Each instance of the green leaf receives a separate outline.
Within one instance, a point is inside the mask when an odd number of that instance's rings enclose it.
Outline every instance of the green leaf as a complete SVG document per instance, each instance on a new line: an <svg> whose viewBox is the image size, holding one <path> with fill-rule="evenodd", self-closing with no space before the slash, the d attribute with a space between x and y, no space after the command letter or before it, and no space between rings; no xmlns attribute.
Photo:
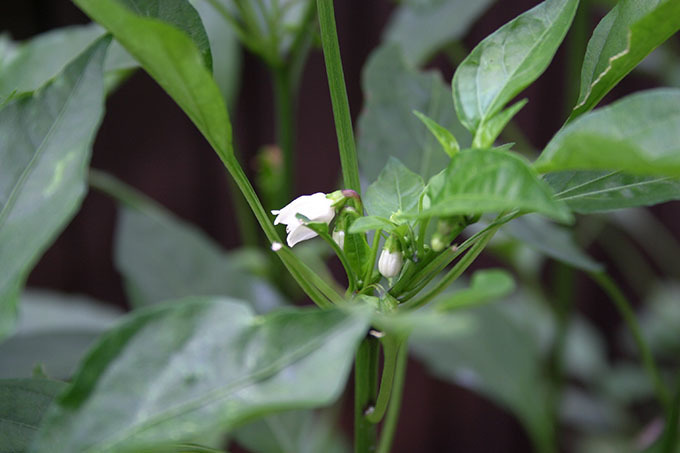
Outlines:
<svg viewBox="0 0 680 453"><path fill-rule="evenodd" d="M424 183L421 177L407 168L396 158L390 157L385 167L380 174L377 180L367 188L364 198L365 209L371 215L395 220L405 213L417 214L419 201L424 189Z"/></svg>
<svg viewBox="0 0 680 453"><path fill-rule="evenodd" d="M259 453L350 453L351 449L343 437L333 426L333 420L329 413L316 413L312 411L292 411L266 417L236 430L233 434L237 442L251 451Z"/></svg>
<svg viewBox="0 0 680 453"><path fill-rule="evenodd" d="M149 18L133 12L122 4L120 0L73 0L86 14L109 30L124 47L177 103L190 118L223 160L234 154L231 142L231 127L222 95L205 64L205 54L200 51L195 42L185 32L157 19Z"/></svg>
<svg viewBox="0 0 680 453"><path fill-rule="evenodd" d="M556 193L556 198L563 200L575 212L586 214L642 206L649 206L668 201L680 199L680 180L668 177L651 177L632 175L619 172L585 171L565 171L546 175L545 179Z"/></svg>
<svg viewBox="0 0 680 453"><path fill-rule="evenodd" d="M451 294L436 304L436 309L445 311L452 310L456 310L476 306L496 300L500 299L510 294L515 288L515 283L513 278L507 271L500 269L476 271L471 278L470 287L466 289L460 290Z"/></svg>
<svg viewBox="0 0 680 453"><path fill-rule="evenodd" d="M449 91L437 71L419 72L405 63L398 47L393 45L379 47L371 55L363 72L362 87L366 103L358 121L358 155L362 176L369 181L374 181L391 156L398 158L405 166L427 179L445 167L448 162L448 156L440 151L440 146L430 132L423 128L421 122L412 114L412 110L418 110L453 133L463 147L468 147L471 141L469 133L456 120L455 111L449 100Z"/></svg>
<svg viewBox="0 0 680 453"><path fill-rule="evenodd" d="M427 330L415 329L411 337L411 349L435 376L477 391L516 414L528 432L538 451L546 451L552 448L552 428L549 415L548 394L549 389L543 376L543 364L539 347L531 332L519 325L496 305L455 313L467 320L467 328L454 329L445 337L435 338ZM456 319L453 315L445 316L439 313L440 317Z"/></svg>
<svg viewBox="0 0 680 453"><path fill-rule="evenodd" d="M414 110L413 112L425 125L428 129L437 139L448 156L452 157L461 149L453 134L430 118L420 112Z"/></svg>
<svg viewBox="0 0 680 453"><path fill-rule="evenodd" d="M547 0L514 19L483 40L457 68L452 81L453 94L456 110L463 125L477 137L483 134L488 127L487 123L504 108L507 103L542 74L549 64L568 30L578 5L578 0ZM493 143L484 143L485 148Z"/></svg>
<svg viewBox="0 0 680 453"><path fill-rule="evenodd" d="M21 378L30 377L36 365L42 365L49 376L61 379L69 379L76 366L94 340L114 323L122 313L120 309L80 296L70 296L49 292L30 290L21 295L17 330L15 334L0 344L0 378Z"/></svg>
<svg viewBox="0 0 680 453"><path fill-rule="evenodd" d="M356 219L349 228L349 233L364 233L371 230L381 229L390 232L398 226L386 218L375 216L366 216Z"/></svg>
<svg viewBox="0 0 680 453"><path fill-rule="evenodd" d="M212 58L209 41L208 37L202 23L200 16L188 0L116 0L121 4L125 6L139 16L158 20L171 25L180 30L184 31L192 40L201 53L207 67L212 69Z"/></svg>
<svg viewBox="0 0 680 453"><path fill-rule="evenodd" d="M587 48L582 68L579 99L570 118L574 118L592 109L613 87L658 46L680 29L680 4L675 0L621 0L602 20L594 31Z"/></svg>
<svg viewBox="0 0 680 453"><path fill-rule="evenodd" d="M527 215L514 220L505 225L502 231L524 243L533 249L547 256L579 269L591 272L602 271L602 265L591 258L576 244L569 230L553 224L535 215Z"/></svg>
<svg viewBox="0 0 680 453"><path fill-rule="evenodd" d="M238 254L225 253L218 244L195 227L182 221L163 209L147 203L141 209L121 208L116 236L114 260L117 269L124 276L130 299L134 306L144 306L172 299L177 299L189 296L213 296L226 295L250 301L259 312L265 312L284 304L283 299L271 286L249 274Z"/></svg>
<svg viewBox="0 0 680 453"><path fill-rule="evenodd" d="M673 176L680 176L680 89L656 89L637 93L626 97L608 106L582 116L569 124L554 136L534 165L541 172L567 170L616 170L634 174Z"/></svg>
<svg viewBox="0 0 680 453"><path fill-rule="evenodd" d="M491 147L502 131L517 113L526 105L528 101L526 98L517 102L511 106L495 115L485 123L485 127L480 129L473 139L472 147L483 148Z"/></svg>
<svg viewBox="0 0 680 453"><path fill-rule="evenodd" d="M373 267L373 263L369 262L370 248L364 234L353 234L349 232L345 235L343 249L351 267L353 272L360 278L366 273L368 267Z"/></svg>
<svg viewBox="0 0 680 453"><path fill-rule="evenodd" d="M0 112L0 218L0 332L0 339L7 334L15 317L17 297L26 275L39 257L78 209L85 192L86 169L89 161L92 143L103 113L104 92L103 88L102 65L105 52L110 40L105 37L67 67L61 75L50 84L32 96L23 98L9 104Z"/></svg>
<svg viewBox="0 0 680 453"><path fill-rule="evenodd" d="M432 197L430 208L422 212L421 216L436 216L443 217L461 214L481 214L489 212L500 212L510 210L534 211L563 222L571 221L571 214L564 204L554 199L549 187L535 172L523 158L512 152L494 149L490 150L464 150L454 157L439 182L444 184L433 185L430 193Z"/></svg>
<svg viewBox="0 0 680 453"><path fill-rule="evenodd" d="M457 40L463 37L476 20L487 10L494 0L429 0L414 2L402 2L392 15L383 35L383 40L400 45L403 50L406 61L412 66L420 66L447 43Z"/></svg>
<svg viewBox="0 0 680 453"><path fill-rule="evenodd" d="M0 453L18 453L27 451L36 431L40 424L45 412L57 394L61 392L67 385L63 382L41 379L16 379L6 380L2 379L0 383Z"/></svg>
<svg viewBox="0 0 680 453"><path fill-rule="evenodd" d="M139 450L156 445L194 440L219 430L229 430L255 417L282 410L328 405L340 395L350 370L355 349L369 327L365 319L335 311L291 309L256 317L246 305L228 299L196 298L141 310L104 336L90 353L67 391L61 395L45 417L32 451L56 453L94 450L99 451Z"/></svg>

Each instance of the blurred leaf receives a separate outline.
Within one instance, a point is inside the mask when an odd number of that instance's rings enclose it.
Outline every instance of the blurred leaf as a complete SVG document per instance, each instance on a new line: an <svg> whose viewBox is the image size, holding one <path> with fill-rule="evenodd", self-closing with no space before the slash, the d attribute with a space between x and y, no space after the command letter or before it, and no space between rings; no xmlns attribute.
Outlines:
<svg viewBox="0 0 680 453"><path fill-rule="evenodd" d="M361 233L366 232L372 230L381 229L390 232L396 228L396 225L387 219L382 217L374 216L365 216L357 219L350 225L349 231L353 233Z"/></svg>
<svg viewBox="0 0 680 453"><path fill-rule="evenodd" d="M237 442L252 452L261 453L348 453L352 451L344 438L334 427L332 418L326 413L316 413L312 411L293 411L269 416L236 430L233 434Z"/></svg>
<svg viewBox="0 0 680 453"><path fill-rule="evenodd" d="M45 412L51 403L54 397L66 387L65 383L56 381L40 379L16 379L6 380L2 379L0 383L0 453L21 453L27 451L36 431L39 426Z"/></svg>
<svg viewBox="0 0 680 453"><path fill-rule="evenodd" d="M419 72L405 63L398 47L391 45L379 47L371 54L363 72L362 87L366 102L358 121L358 149L361 174L367 181L374 181L387 163L389 156L397 157L407 168L427 179L445 167L449 159L447 155L441 152L440 146L432 135L411 112L418 110L454 134L463 148L470 144L470 134L455 120L455 113L450 101L449 91L437 71Z"/></svg>
<svg viewBox="0 0 680 453"><path fill-rule="evenodd" d="M602 270L602 265L591 258L575 243L570 230L555 225L536 215L527 215L518 218L503 226L503 232L526 244L533 249L547 256L579 269L590 271L597 271Z"/></svg>
<svg viewBox="0 0 680 453"><path fill-rule="evenodd" d="M612 366L599 382L598 392L622 404L632 404L641 402L653 398L654 390L649 378L645 371L640 364L631 362L623 362Z"/></svg>
<svg viewBox="0 0 680 453"><path fill-rule="evenodd" d="M71 64L53 82L31 96L20 99L7 105L0 113L0 218L0 321L0 339L10 331L16 314L16 301L25 277L36 261L78 209L85 192L85 172L89 161L92 143L103 113L104 96L102 70L103 58L110 39L99 41Z"/></svg>
<svg viewBox="0 0 680 453"><path fill-rule="evenodd" d="M383 40L400 45L407 63L413 66L420 66L424 63L446 44L462 38L477 19L487 10L494 0L427 0L419 2L403 2L392 14L383 34Z"/></svg>
<svg viewBox="0 0 680 453"><path fill-rule="evenodd" d="M199 49L194 41L183 31L167 23L132 12L118 0L74 0L75 4L81 8L86 14L109 30L124 47L177 103L194 123L222 159L226 159L233 154L231 142L231 127L222 95L205 64L205 55ZM152 0L153 4L159 0Z"/></svg>
<svg viewBox="0 0 680 453"><path fill-rule="evenodd" d="M625 411L623 406L595 394L589 394L577 388L568 388L561 397L560 412L561 422L567 425L572 429L576 429L581 433L591 433L596 434L618 432L624 432L631 422L630 417Z"/></svg>
<svg viewBox="0 0 680 453"><path fill-rule="evenodd" d="M487 123L504 108L507 103L542 74L549 64L568 30L578 5L578 0L547 0L509 22L483 40L456 69L452 82L454 103L460 121L475 137L475 142L478 146L487 147L493 143L480 143L477 138L488 128Z"/></svg>
<svg viewBox="0 0 680 453"><path fill-rule="evenodd" d="M368 327L366 320L335 311L288 309L258 317L245 305L228 299L212 298L194 298L139 311L104 336L87 357L68 390L60 396L46 416L32 451L53 453L83 451L138 450L148 446L193 440L219 430L228 430L255 417L286 409L326 406L339 396L350 370L355 349Z"/></svg>
<svg viewBox="0 0 680 453"><path fill-rule="evenodd" d="M376 181L367 188L364 198L364 204L369 215L391 219L394 214L396 220L404 213L418 214L418 203L424 189L423 179L418 174L414 173L407 168L396 158L390 157L385 167L381 172Z"/></svg>
<svg viewBox="0 0 680 453"><path fill-rule="evenodd" d="M479 214L517 209L525 211L535 211L560 221L566 222L571 220L571 215L566 206L561 202L554 200L550 188L535 172L525 160L513 152L490 149L488 150L464 150L457 154L451 161L443 176L443 186L438 190L433 186L431 205L422 215L445 217L457 214Z"/></svg>
<svg viewBox="0 0 680 453"><path fill-rule="evenodd" d="M639 316L639 321L643 336L656 357L664 357L670 360L677 360L680 355L680 339L678 335L680 328L680 284L672 283L656 288L645 302L643 309Z"/></svg>
<svg viewBox="0 0 680 453"><path fill-rule="evenodd" d="M614 210L640 206L649 206L672 200L680 199L680 180L668 177L652 177L632 175L619 172L604 171L565 171L547 174L545 179L556 193L556 198L564 200L573 211L584 214Z"/></svg>
<svg viewBox="0 0 680 453"><path fill-rule="evenodd" d="M543 365L539 348L533 337L494 305L480 307L460 313L469 318L468 329L455 329L444 339L425 338L416 330L412 336L412 348L417 358L423 361L435 376L478 392L512 411L520 420L532 439L538 451L545 451L553 446L553 428L550 421L548 402L548 388L542 374Z"/></svg>
<svg viewBox="0 0 680 453"><path fill-rule="evenodd" d="M30 290L22 294L16 333L0 344L0 378L10 378L29 377L36 365L43 366L48 376L63 379L69 379L78 363L95 339L115 322L122 313L120 309L80 296L76 296L40 291Z"/></svg>
<svg viewBox="0 0 680 453"><path fill-rule="evenodd" d="M507 271L500 269L479 270L472 275L469 288L454 292L443 299L435 305L438 310L451 310L471 307L479 305L503 298L511 293L515 288L515 282L511 275Z"/></svg>
<svg viewBox="0 0 680 453"><path fill-rule="evenodd" d="M680 176L680 89L654 89L633 94L607 106L583 115L572 122L555 135L536 162L535 167L542 172L565 170L618 170L633 174L673 176Z"/></svg>
<svg viewBox="0 0 680 453"><path fill-rule="evenodd" d="M588 45L582 66L580 96L570 118L573 118L592 109L610 90L651 52L680 29L680 3L675 0L621 0L601 21L595 29Z"/></svg>
<svg viewBox="0 0 680 453"><path fill-rule="evenodd" d="M194 226L186 223L161 208L148 204L141 210L121 207L115 245L114 260L118 271L124 276L131 302L138 307L190 296L216 296L225 295L250 301L258 312L266 312L285 303L279 294L263 280L250 275L240 255L225 253L218 244Z"/></svg>

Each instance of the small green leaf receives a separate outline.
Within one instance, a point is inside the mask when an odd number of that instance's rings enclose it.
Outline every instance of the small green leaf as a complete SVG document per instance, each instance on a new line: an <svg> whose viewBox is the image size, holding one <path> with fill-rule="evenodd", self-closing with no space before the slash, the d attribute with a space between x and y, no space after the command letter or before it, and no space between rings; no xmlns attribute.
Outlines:
<svg viewBox="0 0 680 453"><path fill-rule="evenodd" d="M569 124L554 136L534 165L541 172L567 170L617 170L633 174L673 176L680 177L680 89L656 89L633 94L607 106L582 116Z"/></svg>
<svg viewBox="0 0 680 453"><path fill-rule="evenodd" d="M417 213L419 201L424 189L424 184L422 178L408 169L396 158L390 157L385 167L375 182L367 188L364 198L364 202L367 212L371 215L386 218L393 220L406 213Z"/></svg>
<svg viewBox="0 0 680 453"><path fill-rule="evenodd" d="M196 298L141 310L104 336L88 356L66 392L60 395L44 419L31 451L54 453L84 451L139 451L145 448L176 442L192 441L215 432L229 430L253 418L277 411L328 405L340 395L351 367L356 346L365 335L368 324L361 316L314 309L288 309L257 317L245 304L221 298Z"/></svg>
<svg viewBox="0 0 680 453"><path fill-rule="evenodd" d="M0 380L0 453L15 453L27 451L46 411L54 398L67 386L63 382L41 379L14 379L10 380Z"/></svg>
<svg viewBox="0 0 680 453"><path fill-rule="evenodd" d="M655 0L651 1L629 0L621 0L602 20L594 31L587 48L582 68L580 95L570 120L592 109L613 87L658 46L680 29L680 3L675 0Z"/></svg>
<svg viewBox="0 0 680 453"><path fill-rule="evenodd" d="M364 234L357 234L347 233L345 236L343 249L351 267L353 272L360 278L367 272L367 267L371 267L374 265L368 261L370 254L370 248Z"/></svg>
<svg viewBox="0 0 680 453"><path fill-rule="evenodd" d="M442 147L449 157L453 157L460 149L459 145L453 134L430 118L415 109L413 112L425 125L436 138L442 146Z"/></svg>
<svg viewBox="0 0 680 453"><path fill-rule="evenodd" d="M449 157L440 151L440 146L430 132L423 128L421 122L412 114L412 110L418 110L454 134L463 148L471 143L470 135L457 121L454 109L449 99L449 90L438 72L431 71L421 72L406 64L398 46L390 45L380 47L372 53L364 69L362 77L362 88L366 102L358 121L358 153L361 175L369 181L374 181L387 163L389 157L396 157L408 168L427 179L447 165Z"/></svg>
<svg viewBox="0 0 680 453"><path fill-rule="evenodd" d="M466 289L460 290L451 294L436 304L436 309L441 311L456 310L476 306L500 299L510 294L515 288L515 283L513 278L507 271L500 269L476 271L471 278L470 287Z"/></svg>
<svg viewBox="0 0 680 453"><path fill-rule="evenodd" d="M493 149L489 150L463 150L453 159L444 174L436 180L438 184L433 184L430 192L431 204L429 208L422 212L421 216L436 216L443 217L461 214L481 214L489 212L499 212L518 209L524 211L537 212L563 222L568 222L573 218L565 204L554 199L550 187L541 179L524 159L513 152Z"/></svg>
<svg viewBox="0 0 680 453"><path fill-rule="evenodd" d="M371 230L381 229L390 232L394 230L398 225L383 217L373 216L367 216L356 219L349 228L349 232L354 233L364 233Z"/></svg>
<svg viewBox="0 0 680 453"><path fill-rule="evenodd" d="M557 198L563 200L575 212L585 214L615 210L640 206L650 206L672 200L680 200L680 180L668 177L646 177L617 172L587 171L565 171L546 175L545 179L555 192Z"/></svg>
<svg viewBox="0 0 680 453"><path fill-rule="evenodd" d="M392 15L383 35L383 40L400 45L403 50L406 61L411 65L420 66L445 45L463 37L478 18L493 4L495 0L429 0L425 1L402 1Z"/></svg>
<svg viewBox="0 0 680 453"><path fill-rule="evenodd" d="M547 0L514 19L483 40L457 68L452 81L453 94L456 110L463 125L475 135L480 135L480 129L488 128L488 122L503 109L506 104L542 74L549 64L568 30L578 5L578 0Z"/></svg>
<svg viewBox="0 0 680 453"><path fill-rule="evenodd" d="M73 0L86 14L109 30L124 47L177 103L190 118L223 160L229 158L233 153L231 141L231 127L222 95L205 64L206 55L199 50L196 43L183 31L172 25L130 10L119 0Z"/></svg>
<svg viewBox="0 0 680 453"><path fill-rule="evenodd" d="M7 105L0 112L0 220L0 323L0 339L10 330L16 311L16 300L28 271L77 210L86 190L85 178L93 140L102 116L104 95L102 68L105 52L111 39L103 38L67 67L53 82L31 96L19 99Z"/></svg>
<svg viewBox="0 0 680 453"><path fill-rule="evenodd" d="M493 116L485 125L485 127L478 129L473 139L473 147L482 149L491 147L496 139L505 127L520 110L526 105L528 101L526 98L517 102L510 107Z"/></svg>

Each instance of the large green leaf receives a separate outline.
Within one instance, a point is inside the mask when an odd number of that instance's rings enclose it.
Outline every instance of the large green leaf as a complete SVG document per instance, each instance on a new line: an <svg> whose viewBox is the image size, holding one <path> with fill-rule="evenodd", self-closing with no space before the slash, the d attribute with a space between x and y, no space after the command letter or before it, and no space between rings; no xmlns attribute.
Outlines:
<svg viewBox="0 0 680 453"><path fill-rule="evenodd" d="M199 49L194 41L183 31L165 22L134 12L118 0L73 0L85 13L108 29L123 46L180 106L223 159L233 153L231 142L231 127L222 95L205 63L205 56Z"/></svg>
<svg viewBox="0 0 680 453"><path fill-rule="evenodd" d="M262 453L350 453L351 449L341 434L334 429L332 416L328 413L317 413L309 411L292 411L269 416L236 430L233 434L237 442L252 452Z"/></svg>
<svg viewBox="0 0 680 453"><path fill-rule="evenodd" d="M572 215L563 203L554 199L549 186L543 182L523 158L512 152L495 149L493 150L463 150L454 157L437 185L432 187L431 204L421 215L434 216L450 216L460 214L479 214L518 209L524 211L534 211L561 221L570 221Z"/></svg>
<svg viewBox="0 0 680 453"><path fill-rule="evenodd" d="M617 170L633 174L673 176L680 176L680 89L656 89L633 94L608 106L589 113L578 118L555 135L536 162L535 167L542 172L565 170Z"/></svg>
<svg viewBox="0 0 680 453"><path fill-rule="evenodd" d="M60 396L46 416L31 451L57 453L62 452L139 450L149 446L197 439L217 430L228 430L254 417L280 410L328 405L338 397L344 386L358 342L364 337L367 327L366 319L334 311L290 309L258 317L245 305L229 299L198 298L153 307L138 312L103 337L87 358L67 391Z"/></svg>
<svg viewBox="0 0 680 453"><path fill-rule="evenodd" d="M66 383L42 379L12 379L10 380L0 380L0 453L23 453L27 450L39 426L45 412L56 395L66 387Z"/></svg>
<svg viewBox="0 0 680 453"><path fill-rule="evenodd" d="M30 290L21 295L18 322L15 334L0 344L0 378L23 378L31 376L36 366L41 366L49 376L61 379L69 379L76 366L96 338L113 324L122 313L120 309L91 300L81 296L70 296L42 291Z"/></svg>
<svg viewBox="0 0 680 453"><path fill-rule="evenodd" d="M547 451L552 445L553 428L550 421L548 402L548 388L542 374L541 352L530 331L521 327L496 306L485 306L463 312L468 322L468 327L464 329L454 329L445 337L435 338L427 332L414 331L411 338L412 349L418 359L424 362L434 375L479 392L509 409L517 415L535 443L537 451Z"/></svg>
<svg viewBox="0 0 680 453"><path fill-rule="evenodd" d="M582 68L580 93L578 101L571 116L573 118L591 109L624 77L653 50L680 29L680 3L676 0L621 0L602 20L594 31L587 48Z"/></svg>
<svg viewBox="0 0 680 453"><path fill-rule="evenodd" d="M8 104L0 113L0 221L0 334L0 338L7 334L15 316L16 300L24 278L40 255L61 230L78 208L86 189L85 178L93 140L102 116L104 95L102 65L109 39L103 39L68 66L55 81L33 95Z"/></svg>
<svg viewBox="0 0 680 453"><path fill-rule="evenodd" d="M475 135L476 146L488 147L493 143L481 143L477 141L489 124L493 117L500 113L504 106L526 87L540 76L549 64L568 30L578 5L578 0L547 0L514 19L483 40L457 68L452 81L453 95L457 113L463 125Z"/></svg>
<svg viewBox="0 0 680 453"><path fill-rule="evenodd" d="M408 169L397 158L391 157L375 182L369 186L364 197L365 208L370 215L390 219L393 215L397 216L404 213L417 213L418 203L424 189L424 183L422 178Z"/></svg>
<svg viewBox="0 0 680 453"><path fill-rule="evenodd" d="M668 201L680 199L680 180L669 177L650 177L607 171L565 171L546 175L546 180L556 193L556 198L564 200L573 211L584 214L614 210L639 206L649 206Z"/></svg>
<svg viewBox="0 0 680 453"><path fill-rule="evenodd" d="M195 227L182 221L166 211L151 205L145 205L144 209L121 208L117 232L114 258L117 269L124 276L131 302L137 307L189 296L213 296L226 295L250 301L261 313L284 304L282 297L262 280L249 274L240 255L226 253L210 238Z"/></svg>
<svg viewBox="0 0 680 453"><path fill-rule="evenodd" d="M381 47L373 52L363 72L362 85L366 103L358 121L358 149L361 174L369 182L375 180L391 156L396 157L411 170L426 178L430 177L446 166L448 158L435 138L412 112L418 110L451 131L463 148L470 145L469 133L455 120L455 113L449 97L449 91L437 72L419 72L405 63L398 47L391 45Z"/></svg>
<svg viewBox="0 0 680 453"><path fill-rule="evenodd" d="M471 26L488 8L495 0L428 0L415 2L403 2L393 13L383 35L386 41L399 44L403 50L406 61L415 66L419 66L447 43L462 38Z"/></svg>

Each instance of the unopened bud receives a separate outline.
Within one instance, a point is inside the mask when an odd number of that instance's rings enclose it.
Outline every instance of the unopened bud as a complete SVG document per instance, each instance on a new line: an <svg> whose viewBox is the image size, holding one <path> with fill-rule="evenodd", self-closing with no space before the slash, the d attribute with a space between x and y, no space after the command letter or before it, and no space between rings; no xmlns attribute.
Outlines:
<svg viewBox="0 0 680 453"><path fill-rule="evenodd" d="M382 250L378 263L379 272L386 278L392 278L398 275L401 270L403 263L403 255L401 251L393 251L391 252L386 248Z"/></svg>
<svg viewBox="0 0 680 453"><path fill-rule="evenodd" d="M344 248L345 232L341 230L334 230L332 234L332 238L337 245L338 245L341 250L344 250Z"/></svg>

